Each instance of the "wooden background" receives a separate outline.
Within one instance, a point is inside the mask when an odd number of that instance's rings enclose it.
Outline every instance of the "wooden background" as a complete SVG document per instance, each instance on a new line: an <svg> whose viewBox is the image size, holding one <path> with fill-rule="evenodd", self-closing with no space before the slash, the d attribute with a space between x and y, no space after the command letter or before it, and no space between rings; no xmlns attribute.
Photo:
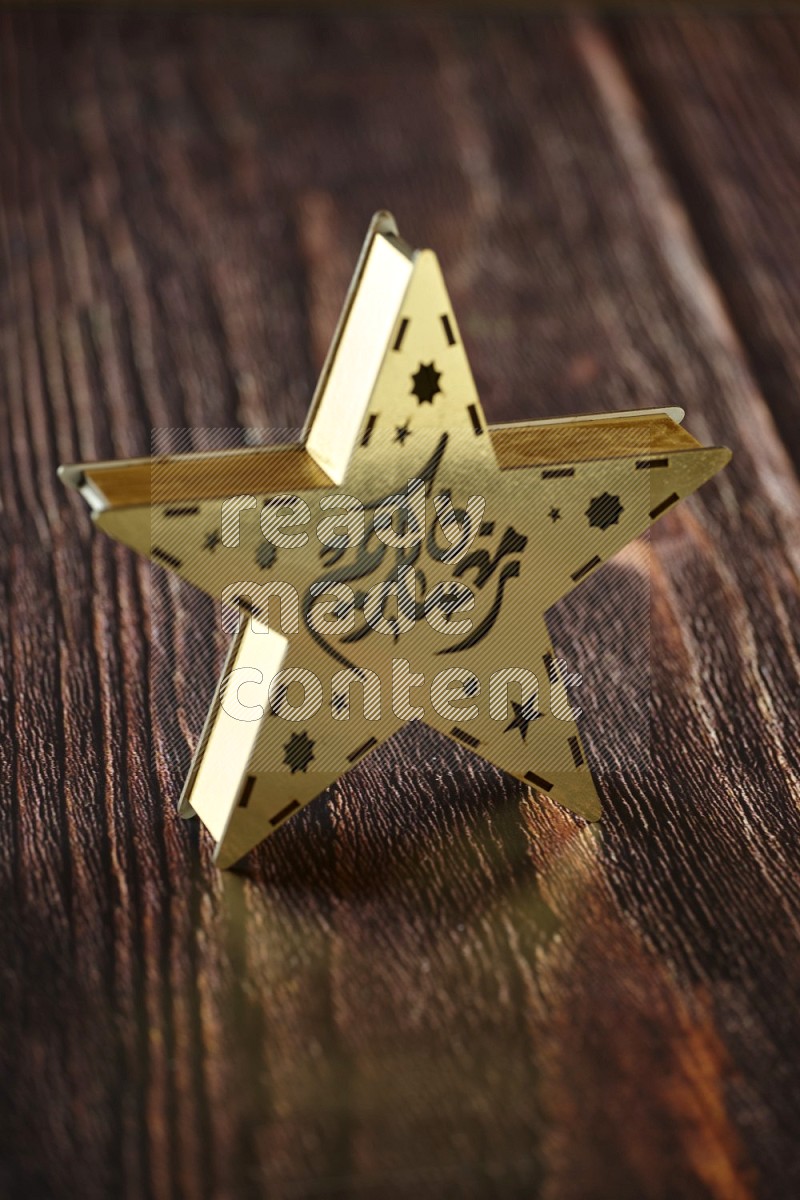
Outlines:
<svg viewBox="0 0 800 1200"><path fill-rule="evenodd" d="M800 1190L798 621L800 405L800 18L339 17L0 13L0 771L0 1190L5 1198L541 1197L545 1200L784 1200ZM55 481L58 462L148 453L152 428L300 425L372 209L391 206L410 240L439 250L490 420L682 402L696 436L734 449L733 465L558 611L560 633L587 665L585 737L602 778L607 817L593 830L425 730L407 729L253 855L242 875L215 872L206 838L173 811L214 674L215 626L190 621L177 584L92 530L86 510Z"/></svg>

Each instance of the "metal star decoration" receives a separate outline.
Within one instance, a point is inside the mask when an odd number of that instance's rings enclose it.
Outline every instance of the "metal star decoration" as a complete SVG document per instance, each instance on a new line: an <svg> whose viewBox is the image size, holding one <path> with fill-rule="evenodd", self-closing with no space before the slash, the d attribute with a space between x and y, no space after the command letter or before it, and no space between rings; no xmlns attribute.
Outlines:
<svg viewBox="0 0 800 1200"><path fill-rule="evenodd" d="M405 245L388 213L373 220L300 444L65 467L60 475L87 499L98 527L212 595L239 604L243 614L181 798L182 815L198 815L216 840L217 864L228 867L409 721L421 720L590 821L600 817L600 804L544 621L547 609L728 462L728 450L703 447L680 426L682 411L675 408L487 426L436 256Z"/></svg>

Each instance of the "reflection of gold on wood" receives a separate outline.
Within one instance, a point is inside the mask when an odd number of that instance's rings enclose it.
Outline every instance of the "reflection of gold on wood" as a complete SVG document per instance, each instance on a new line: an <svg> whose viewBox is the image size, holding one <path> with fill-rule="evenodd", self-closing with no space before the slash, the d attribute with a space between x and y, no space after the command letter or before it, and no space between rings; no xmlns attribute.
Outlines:
<svg viewBox="0 0 800 1200"><path fill-rule="evenodd" d="M590 820L600 816L600 805L543 616L550 606L724 465L729 451L703 448L681 428L678 408L487 427L437 259L430 251L413 251L400 240L392 218L382 213L373 221L306 424L302 444L61 468L63 478L85 495L99 527L216 597L236 598L253 619L241 621L184 790L181 812L198 814L216 839L219 865L229 866L420 712L431 726ZM372 518L380 501L403 492L415 477L425 481L425 537L419 548L388 548L372 532L340 551L320 544L320 522L343 512L341 497L356 497ZM364 620L369 595L405 570L423 592L411 620L387 616L389 635ZM447 562L447 537L432 503L446 495L461 514L472 496L486 505L464 553ZM343 631L318 616L342 582L358 595L359 627ZM299 535L294 548L266 541L258 514L281 497L287 505L284 527ZM233 496L243 498L234 545L222 533L222 503ZM446 610L448 588L468 585L475 605L468 613ZM321 704L307 716L300 712L309 676L318 681ZM425 680L401 699L397 661ZM284 583L300 599L299 616L273 592ZM509 694L498 701L498 673Z"/></svg>

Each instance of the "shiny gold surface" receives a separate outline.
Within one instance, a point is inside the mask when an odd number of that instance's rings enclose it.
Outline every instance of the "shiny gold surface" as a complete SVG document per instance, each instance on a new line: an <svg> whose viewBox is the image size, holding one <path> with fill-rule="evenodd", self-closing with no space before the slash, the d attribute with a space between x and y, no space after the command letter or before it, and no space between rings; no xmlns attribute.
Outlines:
<svg viewBox="0 0 800 1200"><path fill-rule="evenodd" d="M545 610L726 464L728 450L702 447L677 424L682 412L672 409L487 427L438 262L432 251L411 252L398 238L392 218L382 213L373 222L305 430L303 445L61 469L63 478L84 493L99 527L212 595L243 606L254 618L242 620L186 784L181 811L199 815L218 842L217 862L228 867L410 720L419 718L589 820L600 817L600 805L545 622ZM421 544L389 548L373 527L379 503L406 491L413 479L424 481ZM366 621L370 595L405 572L415 582L417 606L409 622L392 602L377 608L387 632ZM321 523L358 501L367 523L337 550L320 541ZM447 561L447 516L434 505L448 495L458 516L475 505L468 544ZM274 546L260 525L261 514L282 497L289 505L285 528L303 544ZM330 624L321 606L344 584L356 597L352 630ZM459 584L469 587L474 607L449 614L434 602L428 620L421 608ZM223 506L229 497L250 497L237 516L238 544L227 544ZM422 680L402 699L399 665ZM269 688L278 672L306 672L299 681ZM320 703L313 712L296 713L318 686ZM298 604L277 594L283 584Z"/></svg>

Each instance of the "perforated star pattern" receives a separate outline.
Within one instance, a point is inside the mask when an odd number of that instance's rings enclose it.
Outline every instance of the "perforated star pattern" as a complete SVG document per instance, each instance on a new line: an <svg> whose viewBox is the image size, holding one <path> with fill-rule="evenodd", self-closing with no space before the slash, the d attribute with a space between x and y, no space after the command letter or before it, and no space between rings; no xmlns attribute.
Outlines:
<svg viewBox="0 0 800 1200"><path fill-rule="evenodd" d="M431 251L414 251L399 238L393 218L381 213L373 221L300 444L62 468L62 477L85 495L99 527L214 596L238 605L243 615L182 796L182 814L198 814L217 841L217 863L228 867L409 721L419 719L591 821L602 812L543 616L549 607L724 465L728 450L703 447L680 426L680 408L487 426L437 259Z"/></svg>

